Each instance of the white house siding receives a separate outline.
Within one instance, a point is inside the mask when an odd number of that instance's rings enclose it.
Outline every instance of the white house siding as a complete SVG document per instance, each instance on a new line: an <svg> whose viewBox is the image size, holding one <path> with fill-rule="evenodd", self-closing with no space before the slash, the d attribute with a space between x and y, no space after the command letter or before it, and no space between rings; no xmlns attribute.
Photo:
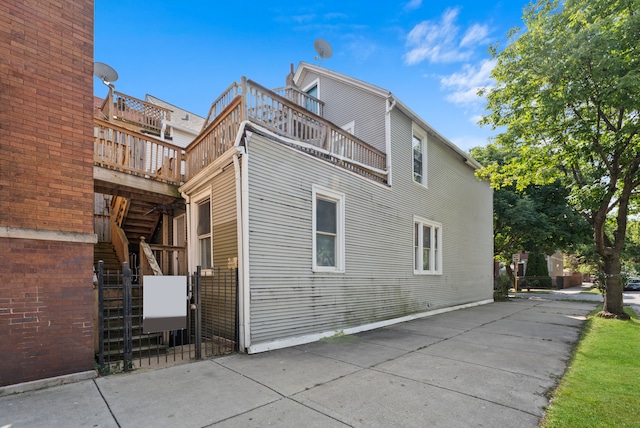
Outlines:
<svg viewBox="0 0 640 428"><path fill-rule="evenodd" d="M174 128L173 131L173 139L170 143L179 147L186 147L193 141L197 134L190 133Z"/></svg>
<svg viewBox="0 0 640 428"><path fill-rule="evenodd" d="M249 236L251 344L256 344L349 328L450 306L492 299L492 200L489 186L476 180L470 167L463 164L459 156L437 144L429 144L429 190L412 182L411 122L395 110L392 117L392 150L394 166L393 189L377 184L254 133L248 146L249 162ZM312 188L314 184L345 194L345 273L312 273ZM443 232L443 275L415 275L413 268L413 215L441 223Z"/></svg>
<svg viewBox="0 0 640 428"><path fill-rule="evenodd" d="M386 153L385 130L385 98L340 81L324 77L310 71L304 75L300 86L301 90L305 88L315 80L319 78L319 99L326 101L323 117L339 126L343 126L354 120L355 127L355 136Z"/></svg>

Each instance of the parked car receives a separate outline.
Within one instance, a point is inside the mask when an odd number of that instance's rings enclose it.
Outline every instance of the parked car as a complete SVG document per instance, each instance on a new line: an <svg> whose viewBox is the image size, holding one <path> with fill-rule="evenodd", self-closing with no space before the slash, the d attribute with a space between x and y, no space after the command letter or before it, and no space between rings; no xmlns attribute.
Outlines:
<svg viewBox="0 0 640 428"><path fill-rule="evenodd" d="M627 282L624 288L624 291L640 291L640 278L632 278L627 281Z"/></svg>

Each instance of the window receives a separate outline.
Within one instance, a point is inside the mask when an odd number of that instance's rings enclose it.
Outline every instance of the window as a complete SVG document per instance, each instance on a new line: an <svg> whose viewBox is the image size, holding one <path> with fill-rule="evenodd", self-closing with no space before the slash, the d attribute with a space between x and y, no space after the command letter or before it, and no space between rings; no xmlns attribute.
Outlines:
<svg viewBox="0 0 640 428"><path fill-rule="evenodd" d="M211 260L212 260L211 249L211 209L210 200L207 200L198 204L197 211L198 216L197 223L198 255L199 263L202 269L211 269L212 265Z"/></svg>
<svg viewBox="0 0 640 428"><path fill-rule="evenodd" d="M305 108L313 113L320 114L318 102L314 100L319 98L319 81L320 80L316 79L308 86L302 91L316 99L314 99L305 97Z"/></svg>
<svg viewBox="0 0 640 428"><path fill-rule="evenodd" d="M353 135L356 133L354 133L355 125L355 121L352 121L342 126L341 129Z"/></svg>
<svg viewBox="0 0 640 428"><path fill-rule="evenodd" d="M313 191L313 270L320 272L344 272L344 194L334 192L314 186Z"/></svg>
<svg viewBox="0 0 640 428"><path fill-rule="evenodd" d="M413 177L414 181L425 186L427 185L426 178L426 136L417 129L414 128L412 140L413 166Z"/></svg>
<svg viewBox="0 0 640 428"><path fill-rule="evenodd" d="M421 274L442 274L442 257L441 250L442 238L441 225L437 223L415 217L414 220L414 272Z"/></svg>

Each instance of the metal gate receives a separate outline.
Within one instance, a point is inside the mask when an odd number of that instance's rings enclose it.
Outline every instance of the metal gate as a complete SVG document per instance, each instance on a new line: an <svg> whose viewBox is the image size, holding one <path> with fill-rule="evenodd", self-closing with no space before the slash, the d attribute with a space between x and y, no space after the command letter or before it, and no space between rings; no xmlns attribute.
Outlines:
<svg viewBox="0 0 640 428"><path fill-rule="evenodd" d="M106 271L101 260L97 267L97 276L96 364L102 374L143 367L165 366L178 362L204 358L236 352L238 348L238 269L216 269L212 274L204 275L199 268L194 274L188 276L187 287L188 294L185 298L187 321L187 329L152 333L143 333L143 296L144 276L138 274L128 267L128 263L123 263L121 271Z"/></svg>

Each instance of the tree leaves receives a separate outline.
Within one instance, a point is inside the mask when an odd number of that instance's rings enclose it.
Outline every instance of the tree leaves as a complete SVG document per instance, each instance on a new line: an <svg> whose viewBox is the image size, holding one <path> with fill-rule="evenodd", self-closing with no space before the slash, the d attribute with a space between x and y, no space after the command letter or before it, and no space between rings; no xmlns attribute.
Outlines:
<svg viewBox="0 0 640 428"><path fill-rule="evenodd" d="M509 32L509 44L500 51L496 45L491 51L496 62L493 75L497 83L487 94L487 113L480 122L496 129L506 129L494 139L495 148L509 153L502 164L490 164L478 174L490 179L495 189L513 185L520 191L537 184L548 184L560 179L567 186L571 203L592 226L595 249L602 258L603 265L619 272L609 272L612 278L619 275L620 256L624 243L628 206L632 203L639 185L640 143L640 0L572 0L558 1L542 0L527 7L523 16L524 30ZM616 227L609 233L604 226L608 216L616 218ZM619 308L621 308L621 288L618 280L612 280L613 288L620 289ZM617 299L617 295L608 294L609 298Z"/></svg>

